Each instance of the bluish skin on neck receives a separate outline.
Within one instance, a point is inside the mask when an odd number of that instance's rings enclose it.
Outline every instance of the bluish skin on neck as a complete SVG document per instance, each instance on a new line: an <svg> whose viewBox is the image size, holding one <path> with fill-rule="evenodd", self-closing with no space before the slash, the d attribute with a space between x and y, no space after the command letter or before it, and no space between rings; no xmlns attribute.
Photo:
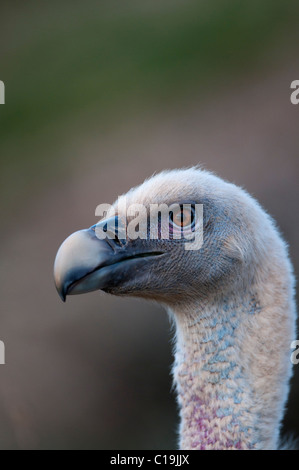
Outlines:
<svg viewBox="0 0 299 470"><path fill-rule="evenodd" d="M192 320L178 327L188 334L178 335L178 343L174 373L181 406L182 430L182 443L187 442L188 447L204 449L209 448L245 448L250 449L258 447L258 441L257 418L251 414L251 396L252 392L240 359L241 350L238 341L241 325L245 315L257 315L260 310L256 301L252 298L245 300L243 305L237 309L232 300L222 299L221 304L215 304L208 310L198 312L197 319L192 314ZM214 432L217 427L220 432Z"/></svg>

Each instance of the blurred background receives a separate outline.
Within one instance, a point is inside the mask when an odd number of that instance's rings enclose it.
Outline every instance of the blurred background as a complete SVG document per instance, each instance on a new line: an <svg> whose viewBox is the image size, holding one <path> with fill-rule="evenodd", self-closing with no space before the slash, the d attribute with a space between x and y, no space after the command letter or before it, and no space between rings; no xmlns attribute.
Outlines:
<svg viewBox="0 0 299 470"><path fill-rule="evenodd" d="M6 104L0 107L0 217L0 338L6 345L6 366L0 366L0 449L172 449L176 447L178 421L175 396L171 389L172 339L166 314L161 308L142 301L114 298L99 292L70 298L64 305L56 294L52 273L54 258L60 244L71 232L95 224L95 207L102 202L112 202L116 197L155 172L165 169L198 164L248 189L275 218L289 244L295 271L299 271L298 171L299 167L299 107L290 103L290 83L299 78L299 2L295 0L203 1L182 0L74 1L28 2L2 0L0 23L0 79L6 84ZM294 367L295 374L284 424L284 432L299 434L299 365Z"/></svg>

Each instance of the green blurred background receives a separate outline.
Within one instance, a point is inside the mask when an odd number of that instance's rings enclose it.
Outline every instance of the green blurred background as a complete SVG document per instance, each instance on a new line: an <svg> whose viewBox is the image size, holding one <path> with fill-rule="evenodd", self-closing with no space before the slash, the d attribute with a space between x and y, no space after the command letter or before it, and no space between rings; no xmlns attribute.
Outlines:
<svg viewBox="0 0 299 470"><path fill-rule="evenodd" d="M206 168L244 187L258 199L276 219L289 245L295 271L299 270L298 170L299 166L299 107L290 103L290 83L299 77L299 2L284 0L253 0L249 2L212 0L208 2L187 0L72 1L64 0L15 2L2 1L0 23L0 78L6 84L6 104L0 107L1 246L0 283L0 339L5 342L7 366L0 366L0 449L19 449L171 449L176 447L178 419L174 394L171 390L172 345L167 316L159 307L140 301L115 298L97 293L71 298L63 306L53 286L52 267L58 246L70 232L95 224L94 210L101 202L109 202L156 171L200 163ZM295 372L283 430L299 435L299 365Z"/></svg>

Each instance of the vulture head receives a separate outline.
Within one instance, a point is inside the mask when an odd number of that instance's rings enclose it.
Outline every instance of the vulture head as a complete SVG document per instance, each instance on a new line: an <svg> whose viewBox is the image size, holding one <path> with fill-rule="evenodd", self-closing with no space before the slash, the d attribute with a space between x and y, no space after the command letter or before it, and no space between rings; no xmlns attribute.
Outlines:
<svg viewBox="0 0 299 470"><path fill-rule="evenodd" d="M120 197L108 208L100 222L88 229L78 231L67 238L58 251L54 267L54 274L57 291L64 301L66 296L98 290L120 296L134 296L158 301L166 307L176 326L176 342L174 375L181 415L180 449L270 449L278 447L280 426L288 391L288 384L291 373L290 346L295 331L294 280L286 246L271 218L249 194L240 188L198 168L162 172Z"/></svg>

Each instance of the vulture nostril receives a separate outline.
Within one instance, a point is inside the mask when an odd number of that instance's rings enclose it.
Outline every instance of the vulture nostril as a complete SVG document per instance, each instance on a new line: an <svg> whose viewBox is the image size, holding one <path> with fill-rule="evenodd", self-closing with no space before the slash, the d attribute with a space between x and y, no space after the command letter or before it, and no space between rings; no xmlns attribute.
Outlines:
<svg viewBox="0 0 299 470"><path fill-rule="evenodd" d="M127 241L128 240L122 239L119 238L117 233L116 232L114 240L115 244L121 247L124 247L122 246L126 245Z"/></svg>
<svg viewBox="0 0 299 470"><path fill-rule="evenodd" d="M122 248L127 244L127 240L119 238L116 233L115 235L114 233L114 237L109 236L105 239L108 244L109 244L114 251L120 248Z"/></svg>
<svg viewBox="0 0 299 470"><path fill-rule="evenodd" d="M94 231L97 237L97 230L100 230L100 234L103 233L98 239L105 239L107 243L111 246L112 249L120 248L124 247L127 243L126 234L124 230L124 226L120 223L117 217L115 218L111 218L107 220L100 222L96 224L89 228Z"/></svg>

